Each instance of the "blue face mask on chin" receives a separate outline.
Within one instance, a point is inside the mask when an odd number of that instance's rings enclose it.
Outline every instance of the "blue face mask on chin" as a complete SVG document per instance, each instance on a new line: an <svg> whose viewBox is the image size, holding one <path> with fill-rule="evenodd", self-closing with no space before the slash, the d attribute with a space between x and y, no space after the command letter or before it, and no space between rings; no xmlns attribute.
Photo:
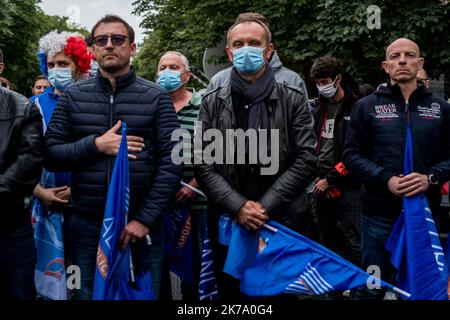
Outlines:
<svg viewBox="0 0 450 320"><path fill-rule="evenodd" d="M52 86L61 91L64 91L68 86L74 82L74 80L72 76L72 70L70 67L66 68L60 68L56 67L48 70L48 79L52 85Z"/></svg>
<svg viewBox="0 0 450 320"><path fill-rule="evenodd" d="M264 48L249 46L245 46L236 50L232 51L233 55L233 65L240 73L247 74L252 74L257 72L263 68L265 61L263 54Z"/></svg>
<svg viewBox="0 0 450 320"><path fill-rule="evenodd" d="M171 70L167 68L166 69L158 73L158 77L157 81L159 85L160 85L170 92L173 92L180 88L183 84L181 80L181 72L179 71Z"/></svg>

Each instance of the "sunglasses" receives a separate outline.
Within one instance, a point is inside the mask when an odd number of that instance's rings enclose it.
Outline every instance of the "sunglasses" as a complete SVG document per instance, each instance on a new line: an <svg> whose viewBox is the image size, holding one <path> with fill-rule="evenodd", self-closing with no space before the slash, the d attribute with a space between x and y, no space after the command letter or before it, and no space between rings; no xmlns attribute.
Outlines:
<svg viewBox="0 0 450 320"><path fill-rule="evenodd" d="M129 39L129 37L124 35L117 34L109 36L107 35L102 35L94 37L93 40L94 44L99 47L104 47L108 44L108 39L111 38L111 42L113 46L119 46L123 45L127 38Z"/></svg>
<svg viewBox="0 0 450 320"><path fill-rule="evenodd" d="M8 84L3 82L0 82L1 86L5 88L9 88Z"/></svg>

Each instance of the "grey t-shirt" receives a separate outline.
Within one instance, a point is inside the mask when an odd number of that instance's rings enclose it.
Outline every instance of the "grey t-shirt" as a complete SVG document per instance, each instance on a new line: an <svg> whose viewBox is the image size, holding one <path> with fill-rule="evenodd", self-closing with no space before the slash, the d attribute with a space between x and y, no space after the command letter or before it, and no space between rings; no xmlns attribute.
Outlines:
<svg viewBox="0 0 450 320"><path fill-rule="evenodd" d="M340 111L342 107L342 101L336 102L329 101L327 105L327 115L321 132L320 145L319 155L318 160L318 165L319 169L327 171L332 169L335 165L334 160L334 151L333 153L334 145L334 130L335 120Z"/></svg>

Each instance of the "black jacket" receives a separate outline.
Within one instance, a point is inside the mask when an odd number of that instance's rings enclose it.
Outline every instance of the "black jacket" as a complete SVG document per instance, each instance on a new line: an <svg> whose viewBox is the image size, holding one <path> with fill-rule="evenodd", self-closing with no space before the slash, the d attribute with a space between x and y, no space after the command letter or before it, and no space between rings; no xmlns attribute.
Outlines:
<svg viewBox="0 0 450 320"><path fill-rule="evenodd" d="M351 121L348 129L344 155L344 161L353 172L364 182L361 193L363 209L363 214L395 218L401 212L401 198L394 195L388 191L387 183L392 176L402 174L406 135L407 122L406 105L398 85L380 87L376 92L358 101L351 116ZM435 173L441 184L450 179L450 105L441 99L436 97L421 84L412 94L409 101L409 109L414 151L414 171L421 174ZM440 204L440 186L431 186L426 193L432 210Z"/></svg>
<svg viewBox="0 0 450 320"><path fill-rule="evenodd" d="M270 217L283 223L296 230L303 221L297 221L302 218L300 212L306 209L305 188L313 179L317 157L315 151L316 141L313 129L313 119L304 95L300 89L283 84L276 83L268 102L270 129L279 129L279 169L277 173L264 180L267 184L265 194L258 200L268 211ZM227 150L224 138L223 155L224 164L207 164L203 162L195 167L197 180L205 191L211 204L208 211L217 219L221 214L228 213L234 215L247 200L239 192L239 188L237 184L235 166L225 164ZM199 120L202 126L201 131L197 129L197 134L202 133L209 129L218 129L225 138L227 129L236 129L236 121L233 110L230 86L217 88L204 96L199 114ZM209 142L203 142L203 149L205 149Z"/></svg>
<svg viewBox="0 0 450 320"><path fill-rule="evenodd" d="M108 186L115 158L99 152L95 145L95 138L103 134L119 120L127 123L127 134L143 137L145 146L143 151L136 154L137 160L130 160L130 219L135 219L149 226L162 215L163 210L169 205L175 192L179 190L182 171L182 166L172 164L171 152L176 143L170 140L172 132L180 127L170 95L159 86L136 76L133 69L129 73L116 79L117 87L114 93L108 80L100 76L71 85L60 99L49 124L45 139L47 158L46 166L51 171L72 171L72 204L74 212L94 220L102 220Z"/></svg>
<svg viewBox="0 0 450 320"><path fill-rule="evenodd" d="M337 187L352 186L357 186L359 183L347 168L343 162L343 153L346 134L352 110L356 101L356 95L357 86L355 82L355 86L343 85L345 95L342 101L342 106L341 110L335 119L333 135L333 154L335 166L334 168L328 171L323 171L318 168L317 175L321 178L326 178L329 183ZM322 132L324 124L327 119L327 104L329 100L320 96L316 101L314 108L315 131L318 140L317 149L318 155L320 151Z"/></svg>
<svg viewBox="0 0 450 320"><path fill-rule="evenodd" d="M25 198L31 196L34 188L37 184L41 175L43 162L43 138L42 117L37 107L33 104L29 103L26 97L0 87L0 203L1 211L0 230L13 230L31 223L30 211L25 204Z"/></svg>

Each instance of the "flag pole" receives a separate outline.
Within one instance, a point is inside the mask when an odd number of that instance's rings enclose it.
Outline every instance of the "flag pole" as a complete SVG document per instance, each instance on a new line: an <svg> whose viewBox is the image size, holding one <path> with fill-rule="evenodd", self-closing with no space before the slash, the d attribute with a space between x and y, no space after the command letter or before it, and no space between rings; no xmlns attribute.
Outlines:
<svg viewBox="0 0 450 320"><path fill-rule="evenodd" d="M206 198L206 196L203 192L196 188L191 186L188 184L182 181L179 183L185 187L186 187L191 190L202 196Z"/></svg>
<svg viewBox="0 0 450 320"><path fill-rule="evenodd" d="M411 294L396 287L391 288L398 293L408 298L412 297L411 296Z"/></svg>
<svg viewBox="0 0 450 320"><path fill-rule="evenodd" d="M279 230L274 227L267 224L264 224L263 227L273 232L279 232L277 231Z"/></svg>

